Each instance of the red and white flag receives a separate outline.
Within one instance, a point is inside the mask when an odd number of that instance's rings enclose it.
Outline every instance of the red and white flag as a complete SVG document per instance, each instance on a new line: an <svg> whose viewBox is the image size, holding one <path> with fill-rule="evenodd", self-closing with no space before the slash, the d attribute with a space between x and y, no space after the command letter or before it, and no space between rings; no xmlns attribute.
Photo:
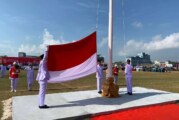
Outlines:
<svg viewBox="0 0 179 120"><path fill-rule="evenodd" d="M95 32L90 35L82 39L75 42L70 43L66 44L56 45L51 45L48 47L48 51L47 64L48 70L50 75L50 79L47 81L50 83L55 83L67 81L72 80L86 76L96 72L96 63L97 59L96 46L96 32Z"/></svg>

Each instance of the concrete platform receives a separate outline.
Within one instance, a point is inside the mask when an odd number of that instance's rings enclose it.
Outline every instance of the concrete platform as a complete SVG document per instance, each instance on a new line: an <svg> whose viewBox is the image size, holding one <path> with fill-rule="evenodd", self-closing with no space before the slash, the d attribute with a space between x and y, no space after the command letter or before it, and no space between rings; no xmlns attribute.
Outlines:
<svg viewBox="0 0 179 120"><path fill-rule="evenodd" d="M105 98L98 94L96 90L83 91L73 92L60 93L52 94L47 94L46 97L46 104L51 107L48 109L39 109L38 106L38 96L36 95L13 97L13 111L12 116L13 120L44 120L65 119L70 119L72 120L77 119L75 120L85 119L91 116L96 114L119 110L127 109L135 107L164 103L168 102L177 101L179 100L179 94L156 90L152 89L148 89L139 87L134 87L133 90L133 95L131 96L127 94L126 93L126 88L120 88L119 92L120 96L121 97L115 98Z"/></svg>

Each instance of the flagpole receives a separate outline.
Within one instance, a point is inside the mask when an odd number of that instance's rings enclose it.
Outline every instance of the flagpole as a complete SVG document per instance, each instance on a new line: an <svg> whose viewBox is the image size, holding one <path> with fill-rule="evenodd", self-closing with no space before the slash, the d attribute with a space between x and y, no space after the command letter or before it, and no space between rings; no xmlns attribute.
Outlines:
<svg viewBox="0 0 179 120"><path fill-rule="evenodd" d="M113 4L113 0L109 0L109 21L108 36L108 76L111 77L112 77L112 55L113 41L113 13L112 15L113 9L112 8Z"/></svg>
<svg viewBox="0 0 179 120"><path fill-rule="evenodd" d="M116 86L113 82L114 80L112 76L112 57L113 41L113 13L112 15L113 9L113 0L109 0L109 21L108 36L108 73L106 77L107 77L108 82L103 84L103 89L102 96L114 97L118 97L119 96L118 94L119 88L117 84ZM112 81L112 85L111 83Z"/></svg>

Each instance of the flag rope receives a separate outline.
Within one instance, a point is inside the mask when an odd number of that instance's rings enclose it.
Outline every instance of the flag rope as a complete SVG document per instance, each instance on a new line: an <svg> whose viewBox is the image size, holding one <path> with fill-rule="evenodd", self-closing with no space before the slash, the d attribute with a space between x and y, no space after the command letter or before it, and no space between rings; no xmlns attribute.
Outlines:
<svg viewBox="0 0 179 120"><path fill-rule="evenodd" d="M99 0L97 0L97 6L96 10L97 8L96 13L96 32L98 30L98 26L99 16Z"/></svg>
<svg viewBox="0 0 179 120"><path fill-rule="evenodd" d="M125 26L125 11L124 4L124 0L120 1L122 2L121 6L122 4L122 18L123 32L123 50L125 53L125 49L126 39ZM126 56L124 53L124 59L125 61Z"/></svg>

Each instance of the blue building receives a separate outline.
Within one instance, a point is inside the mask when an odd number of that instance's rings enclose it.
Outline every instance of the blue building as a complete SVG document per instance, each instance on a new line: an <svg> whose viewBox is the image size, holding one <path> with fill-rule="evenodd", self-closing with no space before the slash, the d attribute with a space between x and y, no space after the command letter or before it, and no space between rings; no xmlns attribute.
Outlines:
<svg viewBox="0 0 179 120"><path fill-rule="evenodd" d="M150 59L150 55L147 54L143 52L136 55L138 56L135 57L127 57L126 60L128 59L131 60L131 64L134 66L148 65L152 63Z"/></svg>

